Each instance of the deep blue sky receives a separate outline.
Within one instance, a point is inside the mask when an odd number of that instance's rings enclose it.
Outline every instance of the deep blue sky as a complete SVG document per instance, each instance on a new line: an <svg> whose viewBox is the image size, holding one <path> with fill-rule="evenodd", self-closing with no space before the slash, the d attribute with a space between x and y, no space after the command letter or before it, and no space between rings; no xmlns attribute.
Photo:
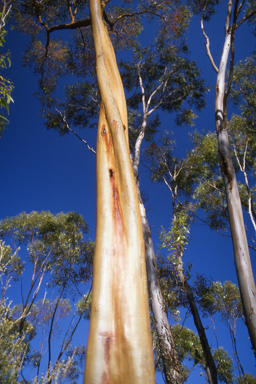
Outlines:
<svg viewBox="0 0 256 384"><path fill-rule="evenodd" d="M7 37L6 47L12 52L12 66L3 74L14 82L15 89L13 93L14 104L10 108L10 124L0 141L1 204L0 219L25 212L48 210L53 213L75 211L83 215L90 227L89 237L95 240L96 214L96 191L95 174L96 156L87 150L86 146L71 134L60 138L57 132L47 131L40 116L40 103L32 95L37 89L37 81L30 68L22 67L21 56L26 40L23 36L10 31ZM203 273L223 283L227 279L237 283L231 240L222 237L202 225L198 224L193 227L191 239L184 256L184 262L192 262L194 272ZM199 18L192 19L188 41L191 57L196 60L207 83L213 86L207 97L207 106L196 121L196 128L214 131L214 103L216 76L205 53L204 40L200 28ZM170 225L172 216L171 200L167 188L163 185L150 183L148 171L141 167L141 188L150 195L148 217L156 249L159 244L158 236L161 225L167 229ZM213 21L206 25L206 29L211 39L212 52L218 65L224 38L225 1L218 14ZM246 327L241 323L238 328L238 351L245 371L256 375L255 364L249 341ZM249 55L255 48L255 41L246 28L236 34L236 61ZM174 131L179 150L184 153L187 148L184 144L187 140L187 128L175 128L173 119L165 118L163 128ZM231 352L231 344L227 329L218 321L217 330L220 345ZM82 137L88 141L90 145L96 148L95 132L87 130L79 132ZM204 326L209 328L209 341L215 349L216 344L212 330L212 325L209 319L204 319ZM205 378L199 377L198 370L190 378L188 383L205 383ZM253 267L256 272L255 255L251 252ZM191 318L184 324L194 329ZM83 340L86 344L86 334ZM162 379L156 381L160 384Z"/></svg>

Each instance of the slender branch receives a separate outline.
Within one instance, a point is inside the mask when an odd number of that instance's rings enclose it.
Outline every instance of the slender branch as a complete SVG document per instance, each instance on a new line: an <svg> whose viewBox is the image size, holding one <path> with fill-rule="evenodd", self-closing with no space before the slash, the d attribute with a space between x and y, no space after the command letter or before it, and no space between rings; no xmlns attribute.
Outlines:
<svg viewBox="0 0 256 384"><path fill-rule="evenodd" d="M139 84L141 91L142 97L143 113L144 114L145 114L147 110L146 107L145 94L145 90L144 88L142 79L140 71L141 63L142 62L139 62L137 67L138 69L137 71L139 80Z"/></svg>
<svg viewBox="0 0 256 384"><path fill-rule="evenodd" d="M250 190L249 182L246 170L246 163L245 165L247 151L248 145L248 141L250 140L247 140L243 158L243 166L242 166L235 147L234 148L235 157L239 166L240 169L243 174L247 191L248 193L248 211L255 231L256 233L256 221L255 223L256 215L253 206L252 201L251 188Z"/></svg>
<svg viewBox="0 0 256 384"><path fill-rule="evenodd" d="M236 16L237 19L239 15L245 2L245 0L242 0L237 9Z"/></svg>
<svg viewBox="0 0 256 384"><path fill-rule="evenodd" d="M236 25L236 29L241 26L241 24L245 21L249 19L256 14L256 9L253 10L242 18Z"/></svg>
<svg viewBox="0 0 256 384"><path fill-rule="evenodd" d="M64 291L66 284L67 283L64 283L62 289L62 290L57 300L51 320L50 328L48 338L48 366L47 375L48 383L50 384L51 382L50 374L51 358L51 341L53 329L53 325L55 317L59 303Z"/></svg>
<svg viewBox="0 0 256 384"><path fill-rule="evenodd" d="M163 19L164 19L164 16L161 15L154 11L150 10L150 7L148 7L141 11L137 11L130 13L123 14L119 16L113 21L111 21L108 17L108 16L104 9L103 12L103 16L107 24L113 29L114 25L119 21L124 18L126 18L133 17L133 16L145 14L145 13L152 14ZM163 4L159 4L158 7L161 5Z"/></svg>
<svg viewBox="0 0 256 384"><path fill-rule="evenodd" d="M162 81L156 89L155 87L155 89L151 94L148 99L147 106L149 107L150 104L153 97L158 91L159 90L163 87L162 93L162 95L166 87L166 85L169 79L170 75L169 75L166 81ZM162 75L165 75L167 70L167 67L165 67L164 74ZM162 97L161 98L162 100Z"/></svg>
<svg viewBox="0 0 256 384"><path fill-rule="evenodd" d="M205 44L206 48L206 53L210 60L210 62L217 74L219 71L219 70L215 63L210 50L210 42L209 38L206 33L205 31L204 24L203 20L206 9L208 2L209 1L207 1L204 7L203 12L201 18L201 28L204 38L205 36L206 42Z"/></svg>
<svg viewBox="0 0 256 384"><path fill-rule="evenodd" d="M214 321L211 315L209 315L211 321L213 326L215 338L216 339L217 349L219 348L218 340L216 330Z"/></svg>
<svg viewBox="0 0 256 384"><path fill-rule="evenodd" d="M235 30L236 28L235 27L238 14L237 15L238 3L239 0L235 0L234 10L233 17L233 23L231 27L231 52L229 70L229 74L227 87L225 92L223 104L226 106L227 100L228 97L231 89L232 79L233 81L234 62L234 48ZM229 31L226 33L230 33Z"/></svg>
<svg viewBox="0 0 256 384"><path fill-rule="evenodd" d="M66 339L67 331L62 344L61 350L56 361L55 366L56 366L64 353L68 347L78 326L82 318L83 314L81 314L78 319L76 324L72 331L68 340L66 343L65 342L65 337ZM86 304L89 299L90 294L92 290L92 284L91 286L86 299ZM65 343L65 346L64 347L64 342Z"/></svg>
<svg viewBox="0 0 256 384"><path fill-rule="evenodd" d="M11 10L12 6L11 4L8 9L7 8L7 12L6 10L7 2L4 0L3 9L1 14L0 27L0 31L4 28L5 24L5 20Z"/></svg>
<svg viewBox="0 0 256 384"><path fill-rule="evenodd" d="M164 176L162 176L164 182L170 191L173 199L174 199L174 194L172 189L168 182Z"/></svg>
<svg viewBox="0 0 256 384"><path fill-rule="evenodd" d="M65 124L67 129L72 132L74 133L74 135L78 137L80 141L81 140L85 145L86 143L86 145L88 149L89 150L95 154L96 154L96 151L91 147L89 145L86 140L82 139L69 125L66 119L65 115L63 115L61 111L59 111L56 107L56 111L61 115L62 119Z"/></svg>

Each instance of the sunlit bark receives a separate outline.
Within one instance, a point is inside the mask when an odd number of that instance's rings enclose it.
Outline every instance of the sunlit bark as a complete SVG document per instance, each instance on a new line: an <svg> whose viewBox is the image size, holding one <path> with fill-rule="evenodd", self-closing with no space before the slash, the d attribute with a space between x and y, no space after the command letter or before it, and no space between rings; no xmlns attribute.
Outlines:
<svg viewBox="0 0 256 384"><path fill-rule="evenodd" d="M97 64L97 74L101 97L101 104L99 120L97 143L97 224L93 282L93 291L89 338L86 358L85 383L137 384L154 383L153 357L148 305L144 245L138 198L134 176L129 154L126 105L123 88L116 62L114 51L105 26L102 20L102 8L99 0L90 0L90 9Z"/></svg>
<svg viewBox="0 0 256 384"><path fill-rule="evenodd" d="M219 68L217 77L216 92L215 111L216 127L220 160L225 187L233 245L234 251L235 263L239 286L241 296L243 305L246 322L254 352L256 351L256 290L245 229L242 208L237 183L236 176L229 147L229 143L227 129L227 100L229 89L225 90L225 80L227 64L231 47L233 43L234 33L234 29L230 27L230 21L233 1L230 1L225 28L225 40ZM232 74L233 56L233 52L231 52L231 67L230 71Z"/></svg>

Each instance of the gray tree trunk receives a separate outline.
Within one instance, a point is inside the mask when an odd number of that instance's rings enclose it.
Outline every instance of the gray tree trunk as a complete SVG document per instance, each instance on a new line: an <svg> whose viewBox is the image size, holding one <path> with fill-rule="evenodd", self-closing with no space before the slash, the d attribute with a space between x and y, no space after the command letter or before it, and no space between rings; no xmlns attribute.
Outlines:
<svg viewBox="0 0 256 384"><path fill-rule="evenodd" d="M140 209L145 246L146 267L150 300L154 318L161 354L164 370L165 379L167 384L182 384L184 380L180 367L180 363L178 357L173 336L170 329L167 315L164 300L162 295L158 277L157 264L153 244L151 233L146 215L146 211L142 200L138 181L137 183L137 189L139 197Z"/></svg>
<svg viewBox="0 0 256 384"><path fill-rule="evenodd" d="M217 378L217 371L216 367L207 338L205 332L205 330L201 321L196 304L194 300L194 297L189 285L186 281L184 287L189 303L195 325L197 329L200 340L203 350L206 361L206 368L207 374L209 381L210 384L216 384L218 383Z"/></svg>
<svg viewBox="0 0 256 384"><path fill-rule="evenodd" d="M232 43L231 34L231 28L226 28L225 41L217 77L216 91L215 112L216 129L218 141L219 154L226 195L234 253L235 263L240 292L243 305L245 318L254 352L256 352L256 291L254 279L245 229L242 208L237 183L236 176L230 151L227 129L227 98L228 94L225 90L225 82L226 70L230 49Z"/></svg>

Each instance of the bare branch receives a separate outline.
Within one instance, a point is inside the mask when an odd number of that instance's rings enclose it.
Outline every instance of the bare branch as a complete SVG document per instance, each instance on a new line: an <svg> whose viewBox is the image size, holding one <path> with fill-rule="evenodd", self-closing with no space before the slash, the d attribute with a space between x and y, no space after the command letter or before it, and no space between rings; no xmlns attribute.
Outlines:
<svg viewBox="0 0 256 384"><path fill-rule="evenodd" d="M66 120L66 119L65 115L61 114L63 113L57 109L55 110L61 115L62 119L65 124L67 129L73 133L75 133L73 134L79 138L79 140L80 140L87 146L88 150L89 150L95 154L96 154L96 151L91 147L90 147L88 143L83 139L71 128Z"/></svg>
<svg viewBox="0 0 256 384"><path fill-rule="evenodd" d="M4 0L3 5L3 9L1 13L0 26L0 32L5 25L5 20L11 10L12 6L11 4L7 10L6 9L8 3Z"/></svg>
<svg viewBox="0 0 256 384"><path fill-rule="evenodd" d="M256 14L256 9L253 10L242 18L236 25L235 28L237 29L240 25L241 27L241 24L245 21L246 21Z"/></svg>
<svg viewBox="0 0 256 384"><path fill-rule="evenodd" d="M204 7L203 12L201 18L201 28L203 35L204 36L206 40L206 45L205 43L207 53L206 53L209 58L211 64L216 72L217 74L219 71L219 70L215 63L210 50L210 42L209 38L206 33L205 31L204 24L203 20L206 9L208 2L209 1L207 1Z"/></svg>
<svg viewBox="0 0 256 384"><path fill-rule="evenodd" d="M234 151L236 159L240 169L243 174L247 191L248 193L248 212L255 231L256 233L256 220L255 222L256 215L253 207L252 200L251 190L249 184L249 182L246 170L246 157L248 145L248 141L250 140L247 140L244 152L243 161L243 166L242 166L235 147L234 146Z"/></svg>
<svg viewBox="0 0 256 384"><path fill-rule="evenodd" d="M123 14L119 16L113 21L111 21L108 17L108 16L104 9L103 12L103 16L104 18L107 23L111 28L111 30L116 23L124 18L128 18L133 17L137 15L141 15L146 13L154 15L163 19L165 17L159 14L155 11L150 10L150 7L148 7L141 11L137 11L130 13ZM162 3L158 5L159 8L162 4Z"/></svg>

